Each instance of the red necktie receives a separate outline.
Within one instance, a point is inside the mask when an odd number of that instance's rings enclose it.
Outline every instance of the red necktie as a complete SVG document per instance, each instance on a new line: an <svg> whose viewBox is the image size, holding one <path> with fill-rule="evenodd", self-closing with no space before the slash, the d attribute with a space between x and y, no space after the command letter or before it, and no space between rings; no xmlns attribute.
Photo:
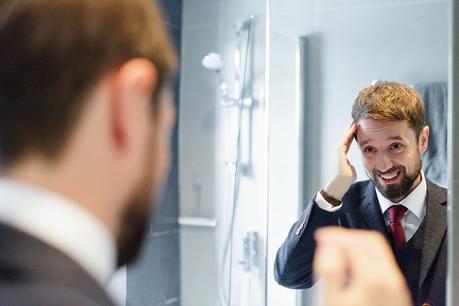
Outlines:
<svg viewBox="0 0 459 306"><path fill-rule="evenodd" d="M398 250L406 243L404 230L400 222L404 215L407 209L404 205L394 205L389 208L390 226L390 230L391 238L395 246L396 250Z"/></svg>

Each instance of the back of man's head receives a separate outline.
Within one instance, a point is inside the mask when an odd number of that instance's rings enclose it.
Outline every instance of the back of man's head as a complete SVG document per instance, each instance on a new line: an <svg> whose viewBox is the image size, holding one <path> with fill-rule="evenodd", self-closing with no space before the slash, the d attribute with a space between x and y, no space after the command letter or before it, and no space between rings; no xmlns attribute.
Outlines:
<svg viewBox="0 0 459 306"><path fill-rule="evenodd" d="M1 0L0 8L0 157L3 164L9 165L17 163L29 153L38 154L47 159L55 159L61 152L85 106L85 97L100 78L109 71L115 69L132 58L144 58L154 63L158 76L153 98L169 77L175 65L175 55L163 26L158 10L152 0ZM153 99L153 112L155 109L155 99Z"/></svg>
<svg viewBox="0 0 459 306"><path fill-rule="evenodd" d="M353 105L352 112L352 117L355 122L363 119L384 120L397 120L399 121L406 120L410 126L415 132L418 137L425 125L425 113L422 99L415 89L395 82L378 81L373 85L362 90L360 92Z"/></svg>

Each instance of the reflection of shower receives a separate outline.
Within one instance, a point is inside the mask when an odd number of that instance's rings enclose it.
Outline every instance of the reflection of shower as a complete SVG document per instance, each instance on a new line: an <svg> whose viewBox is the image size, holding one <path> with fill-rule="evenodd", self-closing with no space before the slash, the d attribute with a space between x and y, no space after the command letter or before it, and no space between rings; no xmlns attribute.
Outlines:
<svg viewBox="0 0 459 306"><path fill-rule="evenodd" d="M237 47L234 54L234 63L235 73L233 83L233 93L229 94L228 85L221 75L223 64L223 60L220 54L211 52L204 57L201 63L206 68L219 74L219 93L222 107L237 107L237 131L235 149L235 156L233 160L230 164L230 171L232 175L233 182L233 190L231 199L231 215L227 231L223 234L224 236L221 257L219 261L218 281L219 295L221 306L231 305L231 294L226 296L223 283L225 264L227 262L229 253L231 262L232 236L234 228L235 219L237 211L240 182L240 177L243 172L243 166L241 160L241 141L242 113L245 108L250 108L253 106L252 99L247 91L247 87L248 81L247 77L248 62L251 50L252 30L254 15L250 15L248 19L237 23L234 27L237 39ZM246 34L244 64L241 66L241 56L242 50L243 34ZM244 262L245 270L250 269L249 262ZM231 280L230 285L229 292L231 292ZM248 247L246 252L251 252ZM230 280L231 278L231 267L230 269ZM243 254L245 259L247 254Z"/></svg>
<svg viewBox="0 0 459 306"><path fill-rule="evenodd" d="M230 95L228 91L228 85L221 77L221 70L223 66L223 60L220 54L214 52L210 52L202 59L201 64L206 68L210 70L214 71L218 73L220 77L219 88L219 93L221 97L221 102L224 107L238 106L240 104L245 107L250 107L252 102L251 98L247 98L240 99L241 96L242 98L244 93L240 88L240 82L238 73L236 73L234 84L234 95ZM240 56L240 48L237 48L235 57ZM243 83L245 80L245 75L246 71L244 70ZM246 48L246 57L248 52L249 48ZM245 66L247 63L245 61ZM236 65L239 66L239 64Z"/></svg>

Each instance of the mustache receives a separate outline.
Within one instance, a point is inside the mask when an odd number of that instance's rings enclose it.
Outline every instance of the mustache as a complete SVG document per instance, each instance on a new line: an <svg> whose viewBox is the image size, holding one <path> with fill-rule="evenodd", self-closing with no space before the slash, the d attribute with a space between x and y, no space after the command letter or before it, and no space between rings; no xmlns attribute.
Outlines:
<svg viewBox="0 0 459 306"><path fill-rule="evenodd" d="M374 171L373 169L373 173L377 175L385 175L385 174L397 171L401 170L399 171L403 172L405 169L405 167L403 166L395 166L391 168L390 169L383 172L380 171L375 169Z"/></svg>

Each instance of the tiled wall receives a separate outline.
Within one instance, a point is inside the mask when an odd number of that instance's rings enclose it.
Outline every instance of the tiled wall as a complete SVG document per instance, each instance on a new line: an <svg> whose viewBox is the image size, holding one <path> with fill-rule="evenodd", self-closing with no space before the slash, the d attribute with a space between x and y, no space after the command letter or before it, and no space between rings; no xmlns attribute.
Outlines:
<svg viewBox="0 0 459 306"><path fill-rule="evenodd" d="M177 121L173 132L171 169L162 203L157 203L156 217L145 242L143 253L139 261L127 270L127 306L180 306L180 262L179 229L177 221L179 205L178 178L178 150L178 128L179 122ZM160 0L165 16L165 22L175 44L178 54L180 54L182 17L182 0ZM178 90L180 79L176 79L174 83L175 101L178 109L179 94Z"/></svg>
<svg viewBox="0 0 459 306"><path fill-rule="evenodd" d="M332 0L271 0L270 57L269 105L270 109L270 210L269 229L270 245L268 265L272 265L276 251L305 202L329 179L333 172L332 154L344 131L351 121L350 112L353 101L360 90L376 79L397 81L408 84L430 81L447 81L447 73L449 0L354 0L350 1ZM296 47L300 36L306 36L306 77L304 82L306 98L304 102L306 110L304 114L300 114L298 95ZM277 286L269 275L268 280L268 299L274 306L283 301L288 305L294 305L295 293ZM349 158L356 166L359 180L366 179L358 150L353 146ZM299 155L298 120L300 115L305 119L304 142L304 157ZM300 187L299 178L302 170L306 175ZM298 168L302 161L303 169Z"/></svg>

